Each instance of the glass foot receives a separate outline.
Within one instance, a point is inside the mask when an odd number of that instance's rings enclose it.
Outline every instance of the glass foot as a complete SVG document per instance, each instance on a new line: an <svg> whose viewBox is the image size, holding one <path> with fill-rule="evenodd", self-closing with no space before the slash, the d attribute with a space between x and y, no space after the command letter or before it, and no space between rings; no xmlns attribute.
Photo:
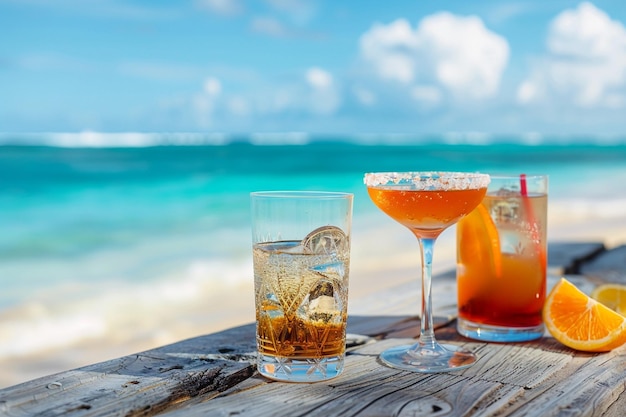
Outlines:
<svg viewBox="0 0 626 417"><path fill-rule="evenodd" d="M477 360L477 356L469 350L457 346L446 344L437 344L433 347L427 346L415 345L403 345L390 348L381 353L380 358L383 363L390 367L414 372L427 373L436 373L454 371L467 368L474 364Z"/></svg>
<svg viewBox="0 0 626 417"><path fill-rule="evenodd" d="M458 317L457 324L457 332L463 336L476 340L492 342L523 342L538 339L544 335L544 325L542 324L536 326L522 327L507 327L475 323Z"/></svg>

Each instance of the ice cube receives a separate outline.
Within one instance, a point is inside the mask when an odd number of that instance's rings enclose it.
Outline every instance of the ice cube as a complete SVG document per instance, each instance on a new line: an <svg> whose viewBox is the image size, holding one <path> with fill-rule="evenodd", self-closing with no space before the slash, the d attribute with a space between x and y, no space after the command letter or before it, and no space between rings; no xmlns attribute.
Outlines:
<svg viewBox="0 0 626 417"><path fill-rule="evenodd" d="M320 280L316 285L311 291L309 295L310 300L313 300L322 296L327 296L332 297L334 293L333 286L331 282L324 280Z"/></svg>
<svg viewBox="0 0 626 417"><path fill-rule="evenodd" d="M335 280L339 282L343 281L345 274L345 267L344 263L340 262L336 262L332 263L328 263L316 265L310 268L311 270L322 276L331 280Z"/></svg>
<svg viewBox="0 0 626 417"><path fill-rule="evenodd" d="M309 316L314 316L319 319L321 317L328 318L338 313L335 298L331 296L322 295L310 301L309 306Z"/></svg>
<svg viewBox="0 0 626 417"><path fill-rule="evenodd" d="M307 314L309 319L313 321L320 321L327 323L335 320L340 314L340 305L335 298L336 294L332 281L321 280L313 287L308 296L308 301Z"/></svg>
<svg viewBox="0 0 626 417"><path fill-rule="evenodd" d="M517 200L511 199L507 199L509 200L501 201L494 205L491 210L491 215L495 220L496 224L501 225L517 221L519 214L519 205Z"/></svg>
<svg viewBox="0 0 626 417"><path fill-rule="evenodd" d="M339 228L335 226L322 226L309 233L302 241L302 245L308 253L319 254L334 254L344 252L347 248L348 241L344 232Z"/></svg>

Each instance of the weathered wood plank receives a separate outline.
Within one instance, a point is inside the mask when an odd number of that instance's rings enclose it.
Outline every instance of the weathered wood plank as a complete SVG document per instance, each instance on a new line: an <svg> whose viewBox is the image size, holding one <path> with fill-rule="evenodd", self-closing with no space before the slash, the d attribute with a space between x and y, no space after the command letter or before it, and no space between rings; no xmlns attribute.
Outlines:
<svg viewBox="0 0 626 417"><path fill-rule="evenodd" d="M551 241L548 245L548 268L556 274L580 274L580 266L606 250L605 245L601 242L569 242Z"/></svg>
<svg viewBox="0 0 626 417"><path fill-rule="evenodd" d="M413 316L353 316L348 318L348 331L354 333L361 334L380 339L394 337L415 337L419 336L420 330L420 321L419 317ZM445 317L435 316L433 319L434 328L437 329L445 326L451 323L455 317Z"/></svg>
<svg viewBox="0 0 626 417"><path fill-rule="evenodd" d="M374 315L370 316L360 315L353 315L348 317L348 325L347 329L349 333L363 334L368 336L381 338L389 329L397 326L401 326L401 323L414 318L408 315Z"/></svg>
<svg viewBox="0 0 626 417"><path fill-rule="evenodd" d="M190 398L201 395L205 398L210 398L255 374L255 367L252 363L255 357L254 326L249 325L210 335L191 339L180 343L42 378L0 390L0 411L9 416L18 415L72 416L153 415L176 406Z"/></svg>
<svg viewBox="0 0 626 417"><path fill-rule="evenodd" d="M579 273L592 277L600 278L606 282L626 284L626 245L623 245L603 252L581 265Z"/></svg>
<svg viewBox="0 0 626 417"><path fill-rule="evenodd" d="M564 415L563 410L572 410L577 415L597 416L611 408L612 402L624 392L624 361L613 353L589 355L579 354L555 343L548 342L554 351L544 351L541 343L499 345L468 342L467 347L474 348L481 357L475 366L459 372L429 375L399 371L382 366L377 359L381 351L396 344L411 343L412 339L389 339L365 346L348 355L345 374L331 381L308 385L277 383L261 384L245 391L227 392L207 402L196 404L165 414L169 417L211 415L221 416L242 415L307 416L387 416L444 415L451 416L472 415L525 415L529 416Z"/></svg>
<svg viewBox="0 0 626 417"><path fill-rule="evenodd" d="M580 354L563 347L550 338L523 344L497 344L455 340L473 349L480 355L480 360L475 366L463 371L446 374L426 375L398 371L382 366L376 358L383 349L394 344L410 342L414 339L390 339L364 345L348 354L345 373L337 379L323 383L298 385L270 382L258 376L249 362L237 362L250 353L251 341L245 341L233 350L233 337L252 338L254 329L252 325L206 337L200 337L116 361L110 361L0 391L1 412L6 415L58 415L83 416L118 415L154 415L164 412L173 415L229 415L238 414L265 415L264 410L273 415L345 415L350 416L461 415L478 409L485 415L545 415L546 410L571 410L580 415L601 415L586 405L589 400L596 410L617 413L615 404L623 404L626 375L624 353L615 352L602 355ZM450 325L437 333L440 340L454 339L455 332ZM375 322L388 319L373 318Z"/></svg>
<svg viewBox="0 0 626 417"><path fill-rule="evenodd" d="M614 351L606 354L592 354L576 353L572 355L572 359L568 366L556 373L553 379L544 384L535 391L527 391L515 412L511 413L512 416L559 416L563 415L592 416L605 416L608 410L616 411L616 400L623 395L626 388L626 361L623 352ZM623 407L617 415L624 415L625 410Z"/></svg>
<svg viewBox="0 0 626 417"><path fill-rule="evenodd" d="M344 374L333 380L316 384L298 385L282 383L271 383L257 386L244 392L228 392L207 402L189 406L165 415L170 416L195 416L204 415L227 416L234 415L313 416L327 416L331 415L352 416L422 415L419 410L427 411L429 415L442 415L457 407L469 408L499 383L484 380L470 381L460 374L445 374L433 375L404 372L385 367L378 362L377 357L383 349L401 343L410 343L410 339L390 339L366 346L348 355Z"/></svg>
<svg viewBox="0 0 626 417"><path fill-rule="evenodd" d="M167 409L175 408L192 398L199 396L206 400L238 384L254 375L256 371L254 363L256 357L255 326L250 324L214 334L199 337L129 356L38 379L0 390L0 415L37 415L104 416L108 415L143 416L155 415ZM347 343L349 350L374 341L374 337L383 337L391 329L410 327L414 332L416 320L409 325L405 324L409 318L393 316L355 316L350 318L349 331L368 329L372 338L356 334L350 334ZM447 323L446 319L437 322Z"/></svg>

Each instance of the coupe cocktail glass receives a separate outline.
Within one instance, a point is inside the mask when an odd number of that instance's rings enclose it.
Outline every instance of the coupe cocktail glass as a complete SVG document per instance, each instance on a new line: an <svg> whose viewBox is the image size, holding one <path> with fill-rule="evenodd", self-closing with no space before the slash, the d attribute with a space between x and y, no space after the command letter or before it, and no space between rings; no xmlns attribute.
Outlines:
<svg viewBox="0 0 626 417"><path fill-rule="evenodd" d="M393 347L380 354L381 361L390 367L417 372L432 373L462 369L470 366L478 359L473 353L457 346L440 344L436 341L433 324L431 287L433 250L437 237L447 228L452 225L479 205L486 193L490 178L487 174L448 172L386 172L365 174L364 181L371 199L378 208L395 220L411 230L418 240L420 246L422 266L422 310L420 336L416 344Z"/></svg>

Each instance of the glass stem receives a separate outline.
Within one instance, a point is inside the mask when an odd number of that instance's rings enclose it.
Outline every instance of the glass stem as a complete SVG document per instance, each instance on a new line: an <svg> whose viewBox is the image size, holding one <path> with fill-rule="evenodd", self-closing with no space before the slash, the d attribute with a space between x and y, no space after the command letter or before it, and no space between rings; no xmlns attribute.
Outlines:
<svg viewBox="0 0 626 417"><path fill-rule="evenodd" d="M426 347L436 348L437 344L435 337L432 310L432 296L431 292L432 286L432 271L433 251L436 239L434 238L418 238L421 253L422 273L422 310L420 336L420 344Z"/></svg>

